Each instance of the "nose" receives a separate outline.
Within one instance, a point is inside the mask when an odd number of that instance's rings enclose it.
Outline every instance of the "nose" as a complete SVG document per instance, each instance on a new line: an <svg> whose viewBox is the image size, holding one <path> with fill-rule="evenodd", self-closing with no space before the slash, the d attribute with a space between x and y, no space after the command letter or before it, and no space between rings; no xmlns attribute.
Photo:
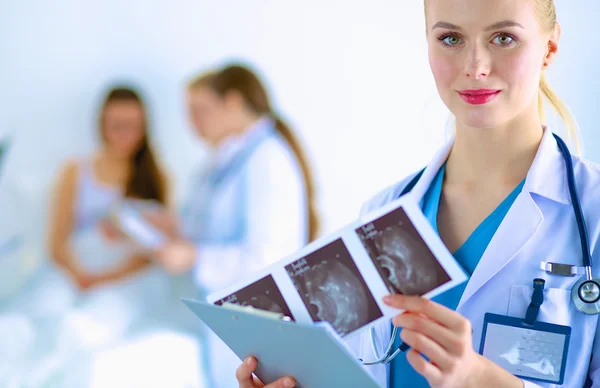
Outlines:
<svg viewBox="0 0 600 388"><path fill-rule="evenodd" d="M475 44L467 48L464 67L464 74L469 78L477 80L485 79L489 75L491 68L491 60L487 48Z"/></svg>

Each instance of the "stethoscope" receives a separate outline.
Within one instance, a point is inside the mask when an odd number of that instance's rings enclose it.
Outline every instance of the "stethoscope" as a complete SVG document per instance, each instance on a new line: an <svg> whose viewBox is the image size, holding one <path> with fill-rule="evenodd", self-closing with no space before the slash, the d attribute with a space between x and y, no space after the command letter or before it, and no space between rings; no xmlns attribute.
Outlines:
<svg viewBox="0 0 600 388"><path fill-rule="evenodd" d="M580 280L573 286L571 294L572 300L577 310L585 314L591 315L600 314L600 279L592 277L592 260L589 245L587 230L583 214L575 181L574 171L571 154L565 142L557 135L553 134L556 141L565 161L569 193L576 219L581 245L583 266L585 273L585 277ZM359 360L362 364L367 365L385 364L391 362L399 353L404 352L409 349L409 346L402 342L393 352L394 341L398 333L398 328L394 326L389 343L386 350L382 356L377 349L375 328L371 326L370 335L372 349L377 359L373 361L367 361ZM423 169L410 181L402 191L400 196L404 195L411 191L422 175L425 169Z"/></svg>

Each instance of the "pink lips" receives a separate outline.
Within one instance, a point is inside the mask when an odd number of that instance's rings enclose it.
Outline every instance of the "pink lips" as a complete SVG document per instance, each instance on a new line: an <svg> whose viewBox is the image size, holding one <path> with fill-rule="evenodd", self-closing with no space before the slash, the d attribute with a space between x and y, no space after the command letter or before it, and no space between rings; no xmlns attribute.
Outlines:
<svg viewBox="0 0 600 388"><path fill-rule="evenodd" d="M470 104L477 105L484 104L494 99L500 92L500 90L492 89L475 89L471 90L464 90L458 91L458 93L464 101Z"/></svg>

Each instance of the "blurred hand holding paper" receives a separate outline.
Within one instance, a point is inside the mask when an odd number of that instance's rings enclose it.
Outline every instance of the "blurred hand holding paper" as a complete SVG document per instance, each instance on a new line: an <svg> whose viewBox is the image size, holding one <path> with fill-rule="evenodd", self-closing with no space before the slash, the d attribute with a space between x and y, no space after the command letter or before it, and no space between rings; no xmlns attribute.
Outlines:
<svg viewBox="0 0 600 388"><path fill-rule="evenodd" d="M112 208L108 218L109 228L108 232L110 235L110 227L121 233L140 247L149 251L155 251L164 246L168 238L161 230L153 225L146 219L145 214L159 213L165 211L163 207L155 201L124 199Z"/></svg>

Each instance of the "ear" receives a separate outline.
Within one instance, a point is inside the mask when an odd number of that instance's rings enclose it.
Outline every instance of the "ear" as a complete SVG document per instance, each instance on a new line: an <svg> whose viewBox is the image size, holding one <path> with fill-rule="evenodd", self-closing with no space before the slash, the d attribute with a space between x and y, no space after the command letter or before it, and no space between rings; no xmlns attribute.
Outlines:
<svg viewBox="0 0 600 388"><path fill-rule="evenodd" d="M554 61L558 52L559 41L561 34L561 27L559 23L557 23L553 31L550 36L547 44L546 53L543 63L543 69L545 69L551 65Z"/></svg>

